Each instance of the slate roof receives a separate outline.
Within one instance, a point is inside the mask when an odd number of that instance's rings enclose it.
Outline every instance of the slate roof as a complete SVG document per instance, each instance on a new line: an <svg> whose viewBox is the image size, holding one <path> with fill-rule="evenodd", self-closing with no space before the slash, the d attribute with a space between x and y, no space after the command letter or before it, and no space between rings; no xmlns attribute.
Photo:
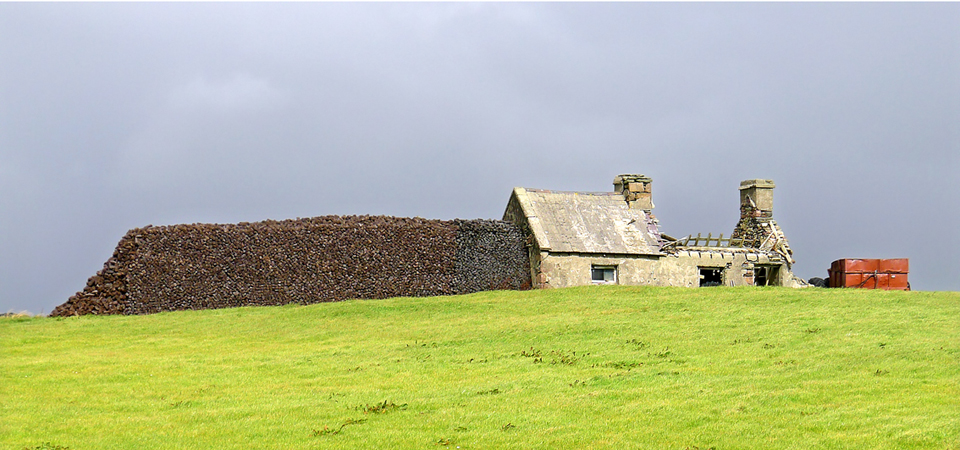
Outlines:
<svg viewBox="0 0 960 450"><path fill-rule="evenodd" d="M555 252L595 253L646 255L660 255L660 236L655 219L642 209L630 209L622 194L612 193L570 192L515 188L514 193L519 202L540 249Z"/></svg>

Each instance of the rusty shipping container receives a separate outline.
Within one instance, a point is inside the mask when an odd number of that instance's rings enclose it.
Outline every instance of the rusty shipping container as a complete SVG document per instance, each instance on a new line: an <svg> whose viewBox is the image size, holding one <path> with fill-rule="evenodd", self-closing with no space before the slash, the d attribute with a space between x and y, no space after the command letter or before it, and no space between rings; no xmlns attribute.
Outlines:
<svg viewBox="0 0 960 450"><path fill-rule="evenodd" d="M840 259L833 262L829 270L829 286L868 289L901 290L909 290L908 276L909 270L909 261L905 257L896 259Z"/></svg>

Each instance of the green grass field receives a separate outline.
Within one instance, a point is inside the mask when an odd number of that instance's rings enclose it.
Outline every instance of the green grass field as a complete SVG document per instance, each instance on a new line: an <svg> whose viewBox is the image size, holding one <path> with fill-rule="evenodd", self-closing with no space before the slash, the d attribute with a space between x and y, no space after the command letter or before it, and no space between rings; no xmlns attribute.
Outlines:
<svg viewBox="0 0 960 450"><path fill-rule="evenodd" d="M121 449L508 448L788 449L960 449L960 293L763 288L658 288L606 286L520 292L489 292L465 296L357 301L314 305L179 312L137 317L0 318L0 449Z"/></svg>

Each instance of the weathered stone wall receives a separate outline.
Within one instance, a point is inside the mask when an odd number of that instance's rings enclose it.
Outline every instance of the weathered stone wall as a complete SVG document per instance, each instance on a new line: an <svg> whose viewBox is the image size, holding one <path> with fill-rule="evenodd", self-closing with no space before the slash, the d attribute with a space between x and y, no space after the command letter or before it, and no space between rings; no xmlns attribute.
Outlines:
<svg viewBox="0 0 960 450"><path fill-rule="evenodd" d="M518 198L516 188L511 195L503 217L503 221L513 224L518 228L524 237L528 255L528 260L529 264L528 271L531 275L531 283L534 288L545 288L545 278L542 274L541 267L541 250L539 246Z"/></svg>
<svg viewBox="0 0 960 450"><path fill-rule="evenodd" d="M543 283L541 288L561 288L586 285L592 284L591 275L591 269L593 265L602 266L617 266L617 284L628 285L659 285L655 276L661 265L662 257L643 255L607 255L543 252L540 256L540 267Z"/></svg>
<svg viewBox="0 0 960 450"><path fill-rule="evenodd" d="M453 292L460 294L491 290L525 290L531 288L531 280L527 249L525 247L524 235L519 227L508 222L489 220L455 220L457 230L456 239L455 275L452 285Z"/></svg>
<svg viewBox="0 0 960 450"><path fill-rule="evenodd" d="M559 288L591 284L591 266L615 266L617 270L617 284L634 285L698 287L700 283L700 268L714 268L723 270L723 285L730 286L754 285L753 272L757 267L777 267L776 277L770 281L769 285L792 286L792 274L787 266L780 261L772 260L768 254L761 252L731 250L685 248L663 256L629 255L607 255L543 252L539 257L542 283L541 288Z"/></svg>
<svg viewBox="0 0 960 450"><path fill-rule="evenodd" d="M730 249L726 250L713 248L686 248L679 250L670 257L675 260L675 264L664 264L661 269L661 279L670 281L670 285L690 287L697 287L700 283L700 268L713 268L723 270L723 280L721 284L728 286L735 286L754 285L753 272L757 265L781 267L783 263L772 261L766 253Z"/></svg>
<svg viewBox="0 0 960 450"><path fill-rule="evenodd" d="M164 311L294 303L303 304L343 300L458 294L491 289L527 289L530 285L529 262L521 231L507 222L486 220L446 221L376 216L326 216L317 218L224 225L201 224L138 228L127 232L102 270L89 279L86 287L52 312L52 316L95 314L144 314Z"/></svg>

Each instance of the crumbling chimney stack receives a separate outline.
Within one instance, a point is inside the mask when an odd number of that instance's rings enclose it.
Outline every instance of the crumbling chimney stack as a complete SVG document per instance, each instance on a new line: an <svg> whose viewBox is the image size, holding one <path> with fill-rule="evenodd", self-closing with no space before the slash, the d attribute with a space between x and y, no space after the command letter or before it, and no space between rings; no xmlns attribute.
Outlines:
<svg viewBox="0 0 960 450"><path fill-rule="evenodd" d="M768 219L773 217L773 190L775 187L773 180L765 179L753 179L740 182L740 204L741 220L749 218Z"/></svg>
<svg viewBox="0 0 960 450"><path fill-rule="evenodd" d="M651 211L654 206L652 199L652 179L642 174L622 174L615 177L613 182L614 186L614 192L622 194L631 209L641 209L647 211Z"/></svg>

